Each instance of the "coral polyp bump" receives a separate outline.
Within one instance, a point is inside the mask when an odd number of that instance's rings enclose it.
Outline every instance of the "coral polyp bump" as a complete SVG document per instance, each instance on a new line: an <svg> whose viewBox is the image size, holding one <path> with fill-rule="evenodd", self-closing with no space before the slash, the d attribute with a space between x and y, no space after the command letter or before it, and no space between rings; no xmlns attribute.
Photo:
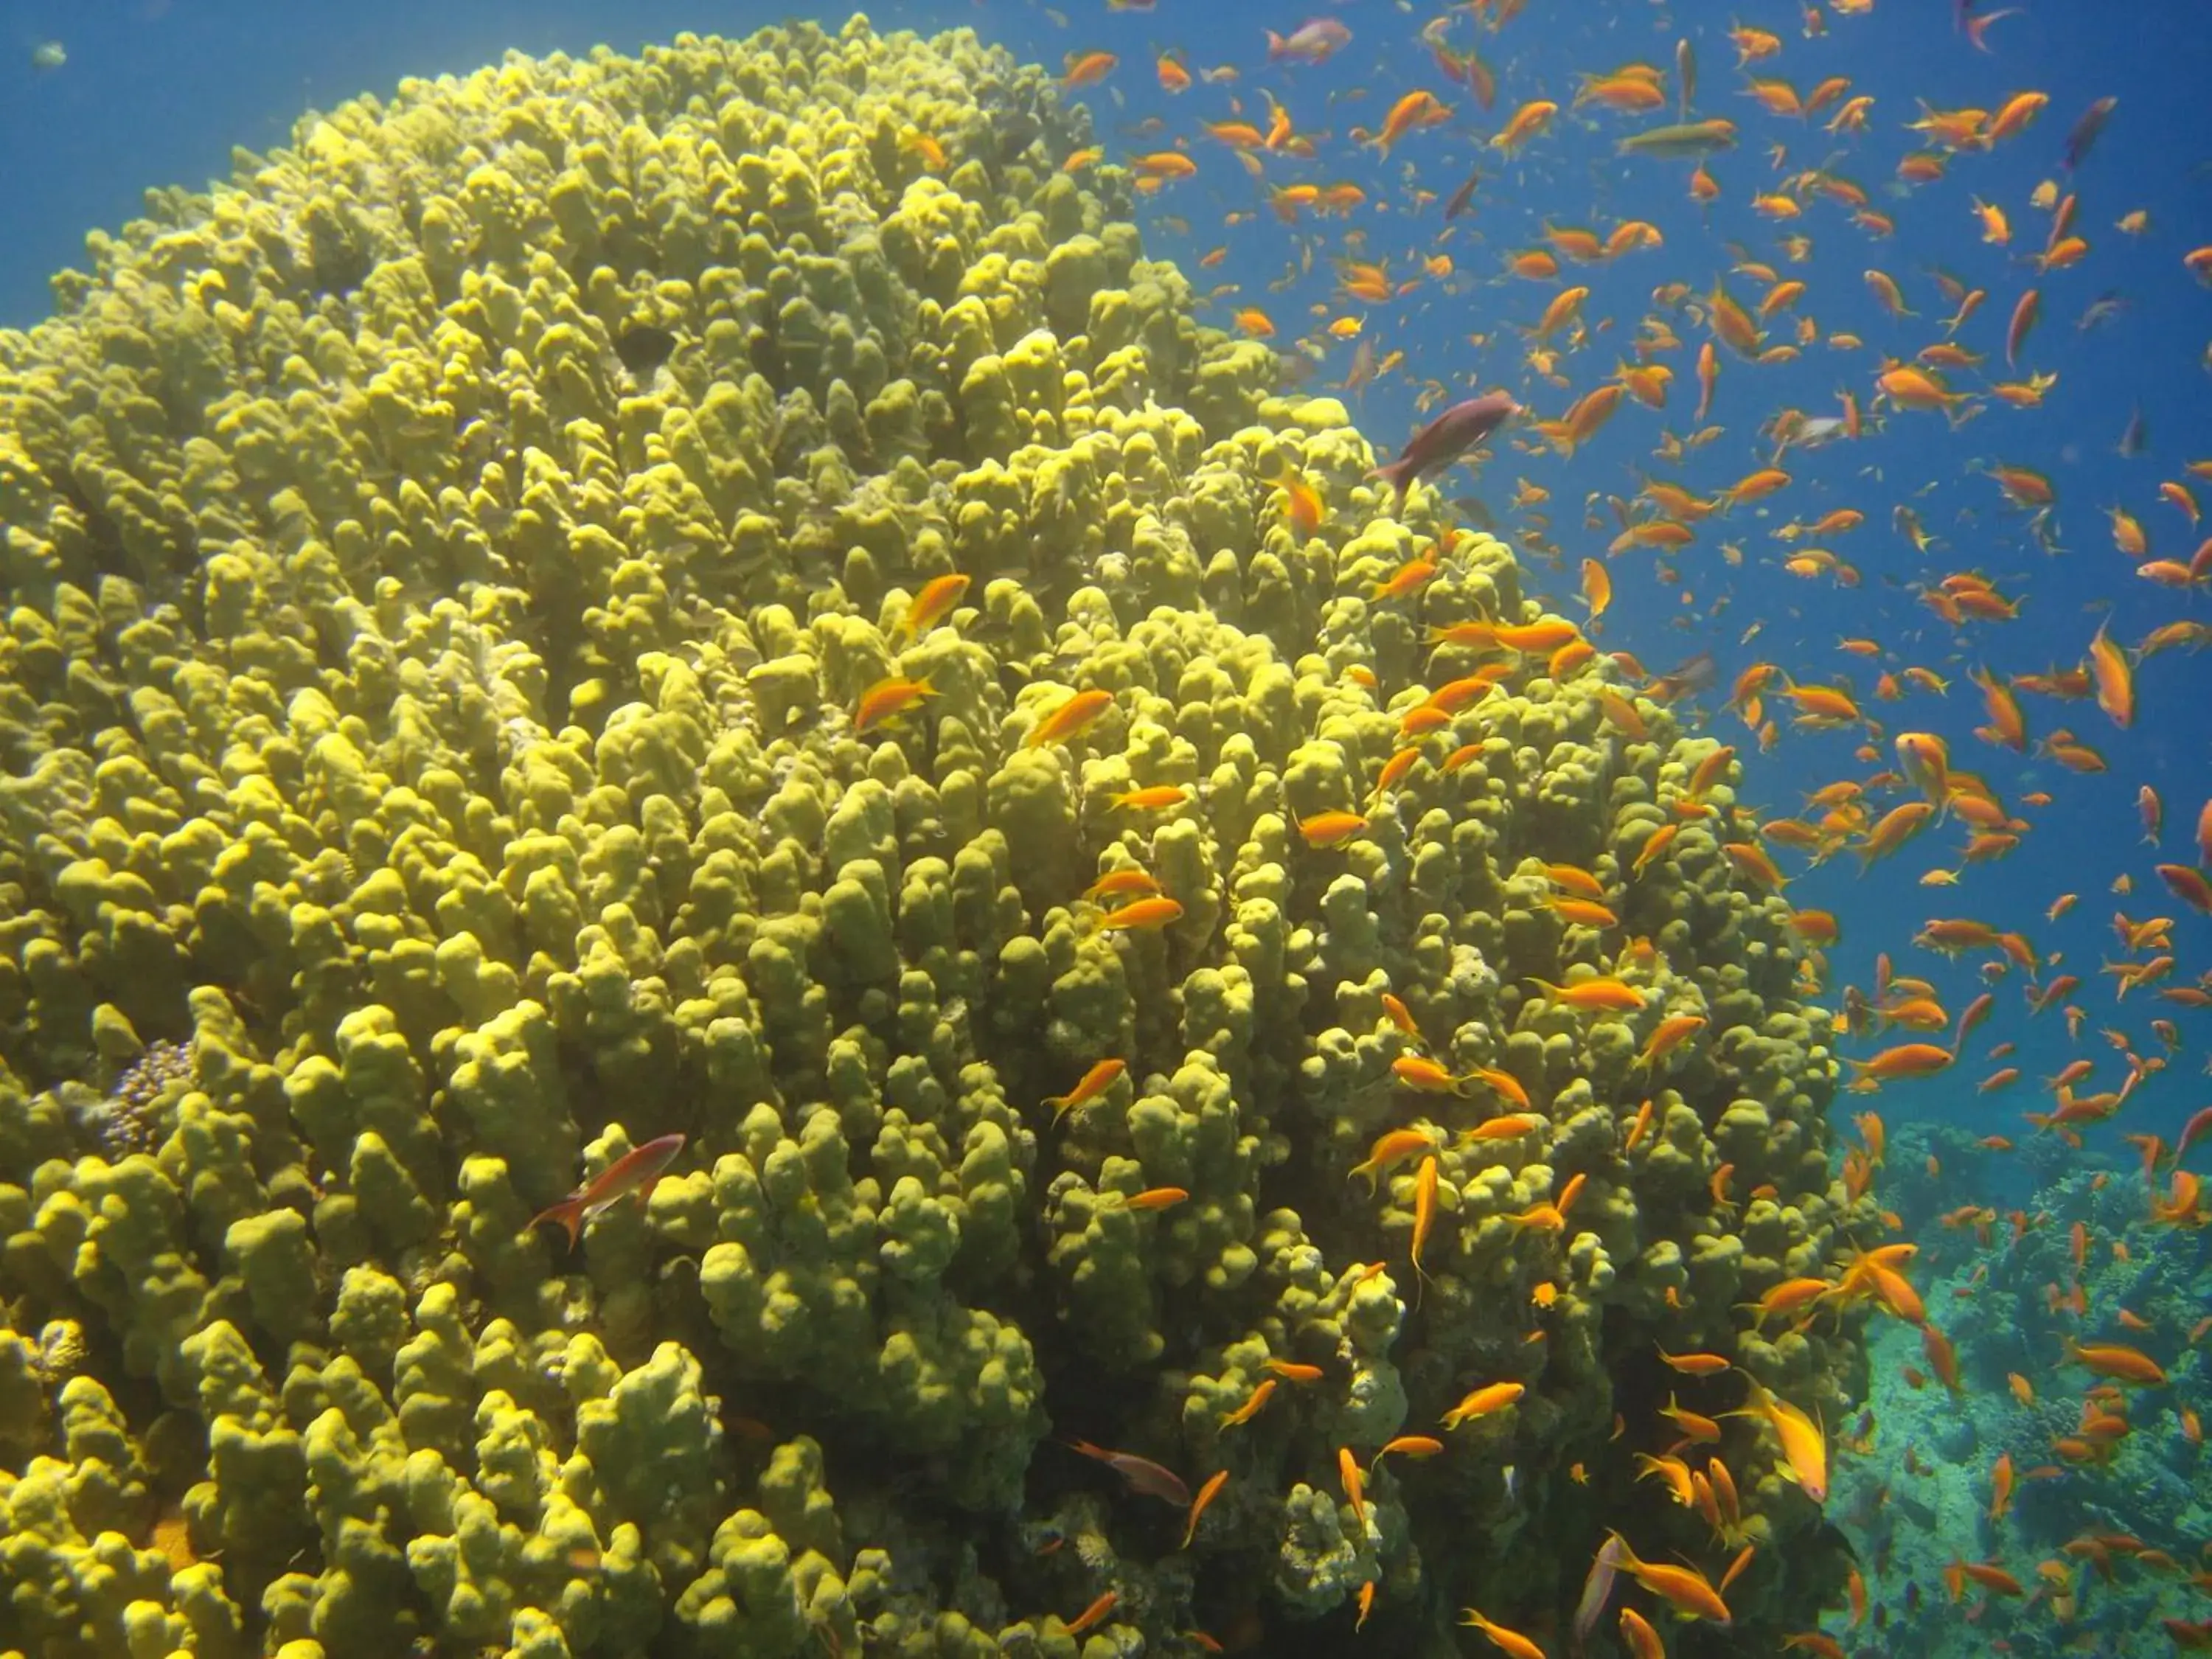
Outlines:
<svg viewBox="0 0 2212 1659"><path fill-rule="evenodd" d="M1803 1416L1841 1419L1859 1382L1858 1307L1777 1322L1760 1297L1874 1243L1874 1205L1829 1172L1831 1060L1786 902L1730 865L1731 772L1654 696L1601 654L1558 677L1494 635L1547 620L1502 544L1451 529L1430 485L1396 504L1340 404L1283 392L1269 349L1201 325L1182 274L1144 256L1126 169L1061 170L1091 131L1046 74L956 33L929 42L853 24L527 60L343 105L204 194L169 191L56 283L52 319L0 339L1 790L0 1505L7 1525L0 1648L40 1653L978 1655L1186 1651L1354 1617L1440 1640L1462 1605L1565 1620L1607 1531L1711 1571L1758 1544L1727 1605L1746 1640L1802 1626L1843 1569L1778 1437L1741 1416L1742 1377L1668 1370L1659 1351L1722 1354ZM1679 1437L1661 1405L1720 1420L1731 1505L1715 1517L1638 1473ZM1372 1460L1481 1388L1521 1389L1423 1455ZM1495 687L1401 735L1407 712L1486 665ZM1350 1180L1381 1134L1420 1125L1428 1151ZM1322 498L1320 523L1293 526L1277 483L1292 466ZM1598 908L1561 915L1549 865L1587 872ZM580 1243L531 1220L581 1189ZM924 688L864 725L860 700L896 683ZM1364 827L1323 845L1298 825L1353 811ZM1413 559L1436 574L1405 598L1373 595ZM1200 1525L1172 1503L1222 1471Z"/></svg>

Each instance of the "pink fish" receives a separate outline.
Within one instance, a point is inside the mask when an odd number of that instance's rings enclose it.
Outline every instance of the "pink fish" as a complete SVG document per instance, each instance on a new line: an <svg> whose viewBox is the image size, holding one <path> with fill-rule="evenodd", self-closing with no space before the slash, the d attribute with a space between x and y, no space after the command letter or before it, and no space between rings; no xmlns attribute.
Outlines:
<svg viewBox="0 0 2212 1659"><path fill-rule="evenodd" d="M1507 392L1496 391L1456 404L1442 412L1414 434L1396 460L1375 468L1370 476L1385 480L1396 491L1401 505L1407 489L1426 475L1443 471L1519 412L1519 406Z"/></svg>
<svg viewBox="0 0 2212 1659"><path fill-rule="evenodd" d="M665 1135L634 1148L568 1196L532 1218L532 1229L550 1219L560 1222L567 1231L569 1249L576 1247L584 1223L597 1217L634 1192L642 1210L662 1173L687 1142L684 1134Z"/></svg>
<svg viewBox="0 0 2212 1659"><path fill-rule="evenodd" d="M2191 1145L2212 1131L2212 1106L2199 1109L2190 1120L2183 1130L2173 1152L2173 1161L2178 1164Z"/></svg>
<svg viewBox="0 0 2212 1659"><path fill-rule="evenodd" d="M1267 30L1269 62L1292 60L1311 64L1322 64L1352 40L1350 28L1334 18L1323 17L1304 22L1286 37Z"/></svg>
<svg viewBox="0 0 2212 1659"><path fill-rule="evenodd" d="M1624 1540L1615 1533L1599 1548L1585 1582L1574 1620L1576 1644L1578 1650L1592 1634L1607 1606L1623 1558Z"/></svg>
<svg viewBox="0 0 2212 1659"><path fill-rule="evenodd" d="M1132 1492L1160 1498L1181 1508L1188 1509L1191 1500L1186 1484L1170 1470L1158 1463L1137 1455L1103 1449L1079 1439L1066 1442L1072 1449L1106 1464L1120 1475Z"/></svg>
<svg viewBox="0 0 2212 1659"><path fill-rule="evenodd" d="M2118 97L2106 95L2090 105L2069 134L2060 166L2069 172L2078 168L2086 158L2118 102Z"/></svg>

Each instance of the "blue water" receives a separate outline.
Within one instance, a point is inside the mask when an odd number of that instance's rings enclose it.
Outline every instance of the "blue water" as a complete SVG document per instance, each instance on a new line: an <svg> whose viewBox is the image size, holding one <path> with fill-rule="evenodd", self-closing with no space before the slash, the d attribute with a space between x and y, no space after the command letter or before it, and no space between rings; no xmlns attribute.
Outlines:
<svg viewBox="0 0 2212 1659"><path fill-rule="evenodd" d="M1830 985L1872 988L1877 952L1929 979L1954 1013L1984 986L1983 952L1947 962L1910 942L1929 917L1970 917L2027 933L2047 969L2080 975L2078 1036L2058 1007L2031 1019L2017 969L1994 984L1998 1006L1949 1073L1873 1097L1893 1133L1945 1122L2030 1141L2023 1112L2050 1108L2040 1081L2077 1056L2098 1062L2083 1091L2118 1088L2124 1072L2108 1027L2148 1057L2166 1053L2151 1021L2175 1021L2181 1045L2079 1156L2133 1174L2120 1129L2167 1136L2205 1100L2212 1018L2144 989L2115 998L2113 915L2174 917L2172 987L2212 971L2212 922L2164 890L2152 865L2196 862L2191 834L2212 781L2212 654L2176 648L2140 665L2136 725L2122 731L2091 702L2025 698L2033 734L2067 726L2107 762L2095 776L1980 743L1973 667L2008 675L2075 667L2101 621L2125 644L2177 619L2212 623L2207 592L2154 586L2115 547L2106 509L2123 507L2145 526L2154 556L2186 561L2206 534L2156 493L2170 479L2212 505L2212 481L2183 471L2212 453L2212 293L2182 267L2184 252L2212 242L2212 33L2196 0L2122 6L2031 0L1976 52L1937 0L1887 0L1807 40L1796 4L1543 3L1492 37L1455 12L1449 43L1480 48L1500 84L1494 112L1443 79L1417 34L1431 13L1373 3L1340 7L1352 42L1325 65L1267 65L1261 29L1295 27L1296 12L1165 1L1152 13L992 4L882 9L878 26L968 26L1031 58L1103 47L1121 62L1089 98L1110 155L1185 146L1200 170L1149 198L1148 246L1183 263L1224 327L1238 307L1264 307L1285 349L1300 335L1328 341L1310 387L1339 386L1359 344L1319 333L1329 319L1362 317L1361 341L1404 363L1346 398L1379 452L1393 450L1431 405L1501 385L1546 417L1607 378L1667 283L1754 301L1765 284L1732 269L1751 258L1808 287L1768 328L1778 341L1809 314L1821 337L1794 362L1754 366L1723 351L1711 441L1676 467L1653 458L1662 429L1688 433L1703 328L1673 309L1674 386L1663 414L1630 402L1570 461L1524 432L1444 489L1480 501L1510 537L1533 526L1511 504L1517 479L1544 488L1558 568L1531 555L1536 586L1575 616L1577 566L1617 532L1607 501L1658 476L1708 495L1770 462L1759 428L1784 409L1832 416L1847 388L1868 413L1862 439L1788 453L1785 491L1700 525L1693 544L1663 560L1640 548L1609 561L1615 593L1601 641L1660 670L1706 650L1722 678L1704 703L1751 763L1746 796L1771 817L1794 814L1812 789L1887 768L1894 732L1932 731L2030 825L2016 853L1932 887L1921 876L1957 866L1962 831L1943 823L1863 877L1847 854L1816 869L1781 851L1792 900L1844 918ZM634 46L685 28L744 33L782 9L644 3L120 4L91 8L51 1L0 9L0 325L28 326L46 310L47 275L80 258L85 230L129 218L145 188L221 174L234 145L272 147L304 111L520 51ZM1707 163L1723 193L1708 208L1688 198L1691 162L1616 156L1615 139L1664 118L1567 110L1577 76L1642 58L1668 70L1686 35L1699 61L1698 114L1735 119L1742 142ZM2015 409L1979 395L1971 420L1872 407L1879 363L1942 337L1939 268L1988 296L1955 339L1988 361L1950 377L1966 392L2036 373L2057 376L2039 408ZM1800 733L1770 690L1781 734L1769 754L1717 702L1740 670L1762 660L1809 683L1847 681L1885 734L1863 757L1864 730ZM1911 190L1893 183L1920 105L1991 108L2031 88L2051 100L2026 131ZM1839 141L1813 123L1766 115L1746 95L1724 31L1736 20L1774 31L1782 52L1755 70L1809 88L1836 75L1875 100L1864 134ZM1627 217L1655 225L1664 245L1535 283L1498 276L1506 252L1538 246L1546 222L1605 229ZM1774 527L1850 506L1865 524L1825 544L1858 573L1856 586L1787 574ZM1269 155L1256 179L1200 121L1266 120L1268 93L1317 143L1316 160ZM1750 201L1823 164L1862 184L1895 234L1871 236L1839 204L1801 190L1802 217L1778 223ZM1588 284L1588 342L1557 360L1563 387L1531 373L1524 330L1565 282ZM1920 601L1919 588L1955 571L1980 571L2021 605L2017 620L1948 627ZM2069 269L2033 270L2049 218L2029 198L2045 179L2077 191L2087 256ZM1418 86L1454 106L1449 123L1407 136L1386 161L1349 137ZM1981 467L2033 467L2056 485L2055 552L2045 550ZM1270 186L1352 181L1369 199L1346 216L1280 222L1267 207ZM1486 142L1519 102L1542 95L1564 106L1550 132L1506 160ZM1381 261L1410 291L1376 305L1337 292L1334 266L1347 257ZM2077 173L2057 167L2068 128L2094 99L2119 106ZM2093 1200L1992 1170L1990 1189L2069 1219ZM1163 91L1153 60L1170 47L1190 66L1236 65L1234 82ZM2006 318L2031 284L2044 305L2015 373L2002 362ZM1875 675L1913 664L1936 671L1950 690L1877 702ZM1863 280L1869 268L1894 277L1915 317L1890 318ZM1479 164L1475 210L1447 228L1440 202ZM2136 799L2145 785L2164 799L2163 842L2144 845ZM2011 244L1982 241L1972 198L2004 209ZM1903 503L1936 540L1924 557L1892 524ZM68 51L58 70L34 70L32 46L52 37ZM2024 1075L2002 1096L1972 1087L2003 1062ZM2130 459L2117 446L2139 410L2148 443ZM2122 302L2106 326L2079 325L2094 301ZM1952 1186L1920 1211L1987 1199ZM1843 637L1877 641L1879 661L1840 652ZM2044 912L2066 892L2080 902L2056 923ZM2140 209L2148 228L2130 236L2115 222ZM1810 238L1802 262L1780 249L1787 235Z"/></svg>

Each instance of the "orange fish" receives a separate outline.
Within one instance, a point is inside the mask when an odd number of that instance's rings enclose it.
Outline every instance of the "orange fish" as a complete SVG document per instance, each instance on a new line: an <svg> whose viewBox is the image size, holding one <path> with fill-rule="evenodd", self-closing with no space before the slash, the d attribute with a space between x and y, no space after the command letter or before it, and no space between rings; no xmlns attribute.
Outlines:
<svg viewBox="0 0 2212 1659"><path fill-rule="evenodd" d="M1114 701L1112 693L1096 688L1076 692L1032 729L1024 740L1024 747L1033 747L1074 738L1088 727Z"/></svg>
<svg viewBox="0 0 2212 1659"><path fill-rule="evenodd" d="M854 732L866 732L917 708L924 699L937 695L929 680L892 676L880 680L864 691L855 706L852 717Z"/></svg>
<svg viewBox="0 0 2212 1659"><path fill-rule="evenodd" d="M2001 1520L2009 1505L2014 1483L2014 1467L2008 1454L2001 1454L1991 1470L1992 1498L1987 1516L1992 1522Z"/></svg>
<svg viewBox="0 0 2212 1659"><path fill-rule="evenodd" d="M1475 1628L1510 1659L1548 1659L1546 1650L1532 1638L1511 1629L1497 1624L1473 1607L1462 1608L1459 1623Z"/></svg>
<svg viewBox="0 0 2212 1659"><path fill-rule="evenodd" d="M1706 1017L1697 1015L1674 1015L1663 1019L1647 1040L1636 1061L1638 1067L1653 1065L1666 1057L1707 1024Z"/></svg>
<svg viewBox="0 0 2212 1659"><path fill-rule="evenodd" d="M1309 846L1319 848L1337 847L1367 832L1370 823L1365 816L1347 811L1328 811L1308 815L1297 820L1297 830Z"/></svg>
<svg viewBox="0 0 2212 1659"><path fill-rule="evenodd" d="M1450 119L1451 108L1425 89L1417 89L1401 97L1386 114L1382 129L1370 141L1387 156L1393 144L1407 131L1436 125Z"/></svg>
<svg viewBox="0 0 2212 1659"><path fill-rule="evenodd" d="M1160 891L1158 882L1142 868L1127 867L1112 871L1103 875L1080 896L1085 900L1094 902L1107 897L1125 898L1158 895Z"/></svg>
<svg viewBox="0 0 2212 1659"><path fill-rule="evenodd" d="M1729 1362L1721 1356L1705 1353L1681 1355L1669 1354L1662 1348L1658 1351L1662 1362L1675 1370L1687 1375L1702 1376L1717 1375L1729 1369Z"/></svg>
<svg viewBox="0 0 2212 1659"><path fill-rule="evenodd" d="M1064 1627L1064 1634L1072 1637L1082 1634L1101 1623L1118 1602L1119 1595L1117 1591L1110 1589L1103 1593Z"/></svg>
<svg viewBox="0 0 2212 1659"><path fill-rule="evenodd" d="M1160 785L1119 793L1110 797L1109 804L1112 809L1143 811L1162 811L1181 805L1189 798L1189 790L1182 785Z"/></svg>
<svg viewBox="0 0 2212 1659"><path fill-rule="evenodd" d="M2080 1344L2069 1338L2066 1344L2067 1359L2122 1382L2141 1386L2163 1386L2166 1381L2166 1373L2155 1361L2135 1348L2116 1344Z"/></svg>
<svg viewBox="0 0 2212 1659"><path fill-rule="evenodd" d="M1706 1619L1725 1626L1731 1623L1730 1613L1716 1589L1704 1575L1692 1568L1644 1562L1638 1558L1623 1540L1618 1547L1620 1567L1651 1591L1690 1616Z"/></svg>
<svg viewBox="0 0 2212 1659"><path fill-rule="evenodd" d="M1544 131L1559 111L1557 103L1544 100L1535 100L1524 104L1514 112L1503 130L1489 141L1492 146L1510 152L1516 150L1530 139Z"/></svg>
<svg viewBox="0 0 2212 1659"><path fill-rule="evenodd" d="M1285 520L1300 538L1310 538L1319 530L1326 508L1320 495L1296 468L1285 462L1273 483L1285 493Z"/></svg>
<svg viewBox="0 0 2212 1659"><path fill-rule="evenodd" d="M936 577L926 584L902 616L896 633L910 638L923 635L957 605L971 584L971 578L963 573Z"/></svg>
<svg viewBox="0 0 2212 1659"><path fill-rule="evenodd" d="M2023 1588L2015 1577L1993 1564L1954 1562L1954 1566L1966 1578L1995 1595L2017 1596L2023 1594Z"/></svg>
<svg viewBox="0 0 2212 1659"><path fill-rule="evenodd" d="M1345 1180L1359 1174L1367 1176L1367 1189L1373 1193L1380 1179L1411 1157L1419 1157L1436 1150L1436 1135L1426 1128L1394 1128L1381 1135L1367 1153L1367 1160L1345 1170Z"/></svg>
<svg viewBox="0 0 2212 1659"><path fill-rule="evenodd" d="M2131 726L2134 712L2133 671L2125 652L2109 639L2109 619L2090 641L2089 658L2098 706L2121 728Z"/></svg>
<svg viewBox="0 0 2212 1659"><path fill-rule="evenodd" d="M1173 1207L1188 1200L1190 1195L1187 1188L1171 1185L1146 1189L1128 1197L1125 1201L1125 1207L1143 1212L1157 1212Z"/></svg>
<svg viewBox="0 0 2212 1659"><path fill-rule="evenodd" d="M1666 1659L1665 1649L1657 1631L1635 1609L1625 1607L1620 1610L1618 1621L1624 1642L1633 1659Z"/></svg>
<svg viewBox="0 0 2212 1659"><path fill-rule="evenodd" d="M1071 52L1066 58L1066 71L1060 82L1065 88L1074 89L1095 84L1103 80L1118 64L1119 59L1115 54L1103 51L1093 51L1079 54Z"/></svg>
<svg viewBox="0 0 2212 1659"><path fill-rule="evenodd" d="M1230 1472L1225 1469L1218 1472L1204 1482L1190 1505L1182 1547L1188 1549L1190 1546L1203 1513L1227 1483Z"/></svg>
<svg viewBox="0 0 2212 1659"><path fill-rule="evenodd" d="M1433 560L1418 558L1407 562L1386 580L1375 585L1370 590L1370 598L1379 600L1402 598L1417 592L1437 574L1439 568Z"/></svg>
<svg viewBox="0 0 2212 1659"><path fill-rule="evenodd" d="M1714 1419L1681 1407L1674 1395L1670 1394L1668 1406L1660 1409L1659 1414L1671 1420L1688 1440L1698 1443L1717 1443L1722 1437L1721 1426Z"/></svg>
<svg viewBox="0 0 2212 1659"><path fill-rule="evenodd" d="M1370 1465L1370 1471L1383 1457L1393 1455L1424 1460L1441 1454L1445 1450L1444 1443L1433 1437L1407 1435L1394 1437L1376 1452Z"/></svg>
<svg viewBox="0 0 2212 1659"><path fill-rule="evenodd" d="M1194 176L1197 171L1196 162L1190 157L1179 150L1168 150L1132 157L1129 161L1133 171L1152 179L1164 179Z"/></svg>
<svg viewBox="0 0 2212 1659"><path fill-rule="evenodd" d="M1518 1382L1498 1382L1474 1389L1443 1417L1443 1426L1448 1431L1480 1418L1490 1415L1517 1402L1526 1393L1525 1385Z"/></svg>
<svg viewBox="0 0 2212 1659"><path fill-rule="evenodd" d="M1789 1474L1815 1502L1825 1502L1828 1486L1827 1456L1824 1434L1818 1423L1791 1403L1771 1395L1754 1379L1751 1382L1752 1397L1744 1410L1729 1414L1763 1417L1774 1430L1781 1444Z"/></svg>
<svg viewBox="0 0 2212 1659"><path fill-rule="evenodd" d="M1127 1062L1117 1057L1099 1060L1089 1068L1073 1091L1063 1096L1048 1097L1041 1103L1053 1108L1055 1122L1069 1110L1077 1109L1097 1099L1126 1073Z"/></svg>
<svg viewBox="0 0 2212 1659"><path fill-rule="evenodd" d="M1421 1262L1422 1252L1432 1227L1440 1182L1438 1161L1433 1154L1424 1158L1415 1181L1413 1222L1408 1257L1418 1280L1425 1282L1426 1276ZM1417 1283L1417 1303L1420 1292Z"/></svg>
<svg viewBox="0 0 2212 1659"><path fill-rule="evenodd" d="M1338 1467L1346 1497L1358 1522L1364 1529L1367 1522L1363 1480L1358 1461L1348 1447L1340 1447L1338 1451Z"/></svg>
<svg viewBox="0 0 2212 1659"><path fill-rule="evenodd" d="M1583 1012L1639 1012L1645 1005L1645 994L1617 978L1601 976L1579 981L1571 986L1562 986L1530 975L1530 981L1540 986L1551 1000Z"/></svg>
<svg viewBox="0 0 2212 1659"><path fill-rule="evenodd" d="M1185 912L1181 903L1170 897L1158 896L1135 900L1104 915L1097 924L1101 932L1141 930L1156 931L1178 921Z"/></svg>
<svg viewBox="0 0 2212 1659"><path fill-rule="evenodd" d="M1273 1396L1277 1386L1273 1378L1261 1380L1244 1403L1225 1415L1221 1421L1221 1427L1242 1425L1252 1420Z"/></svg>

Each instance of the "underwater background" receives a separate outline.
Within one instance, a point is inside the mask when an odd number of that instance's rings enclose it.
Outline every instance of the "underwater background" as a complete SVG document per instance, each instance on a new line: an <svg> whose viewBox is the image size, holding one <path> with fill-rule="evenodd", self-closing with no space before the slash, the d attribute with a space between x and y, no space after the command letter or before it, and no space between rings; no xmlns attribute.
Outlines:
<svg viewBox="0 0 2212 1659"><path fill-rule="evenodd" d="M640 211L653 169L624 155L594 242L556 209L567 270L526 283L531 207L486 208L429 128L350 132L416 155L390 172L331 150L266 188L300 227L326 169L397 185L381 248L442 191L477 227L418 293L270 262L224 367L169 349L119 270L217 310L191 270L255 266L212 238L89 257L84 239L307 137L347 100L501 63L784 27L786 10L660 4L143 4L0 9L0 523L10 538L0 1308L7 1315L0 1652L389 1652L2153 1654L2212 1649L2204 1170L2212 949L2212 34L2194 3L1345 4L1315 19L1246 3L882 8L860 137L789 142L818 183L875 204L867 259L802 187L665 158L672 189L763 240ZM847 15L791 46L691 56L651 86L478 87L471 144L544 144L547 111L608 97L628 119L757 103L720 137L776 156ZM1398 501L1367 476L1449 405L1501 388L1520 413ZM311 374L370 389L302 437L287 426ZM743 276L655 289L657 240ZM1429 692L1496 672L1424 725ZM452 349L432 313L506 345ZM944 54L880 41L972 30Z"/></svg>

